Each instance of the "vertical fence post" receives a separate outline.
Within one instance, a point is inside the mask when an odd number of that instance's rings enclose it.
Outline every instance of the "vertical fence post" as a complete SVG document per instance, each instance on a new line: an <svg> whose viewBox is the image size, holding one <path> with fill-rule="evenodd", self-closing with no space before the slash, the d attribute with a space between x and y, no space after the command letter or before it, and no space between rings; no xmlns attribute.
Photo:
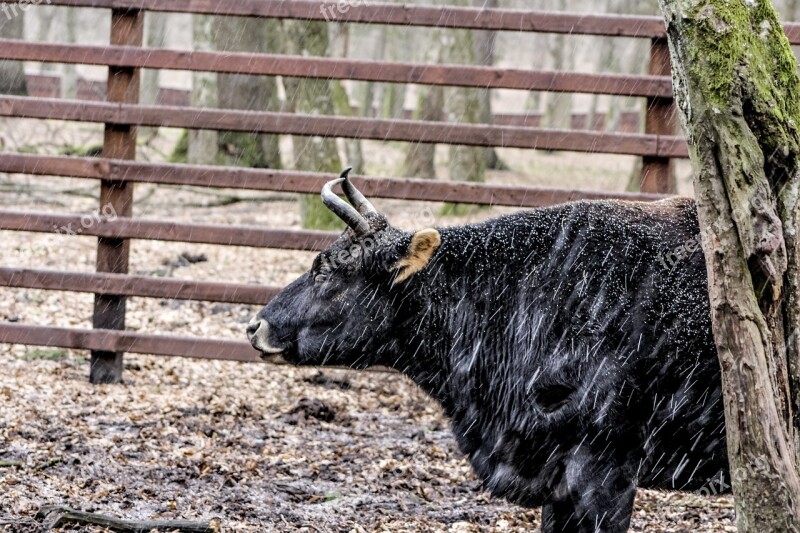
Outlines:
<svg viewBox="0 0 800 533"><path fill-rule="evenodd" d="M665 157L644 156L642 161L641 182L641 191L652 193L668 193L675 192L675 186L672 159ZM647 99L647 107L645 119L645 133L649 134L670 135L676 135L676 110L674 98L652 97ZM651 43L649 70L650 75L671 76L671 68L668 43L666 38L654 38Z"/></svg>
<svg viewBox="0 0 800 533"><path fill-rule="evenodd" d="M136 9L113 9L112 14L110 41L112 45L142 46L144 13ZM140 86L139 69L124 67L109 67L108 75L107 98L109 102L138 104ZM136 126L106 124L104 134L103 157L108 158L133 160L136 156ZM119 181L102 180L100 194L100 213L113 213L117 216L130 217L132 213L133 195L133 184ZM97 272L128 273L129 240L99 237L98 242L96 268ZM94 303L93 326L99 329L125 329L126 297L120 296L102 295L96 294ZM122 353L102 351L91 351L90 383L119 383L122 379Z"/></svg>

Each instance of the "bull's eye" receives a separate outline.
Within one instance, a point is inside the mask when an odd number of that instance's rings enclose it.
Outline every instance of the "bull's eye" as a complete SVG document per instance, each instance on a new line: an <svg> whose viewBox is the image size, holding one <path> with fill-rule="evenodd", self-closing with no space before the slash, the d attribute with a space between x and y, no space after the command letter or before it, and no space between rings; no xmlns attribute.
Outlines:
<svg viewBox="0 0 800 533"><path fill-rule="evenodd" d="M314 277L314 284L321 284L327 281L332 269L330 264L326 262L322 262L317 270L317 272Z"/></svg>

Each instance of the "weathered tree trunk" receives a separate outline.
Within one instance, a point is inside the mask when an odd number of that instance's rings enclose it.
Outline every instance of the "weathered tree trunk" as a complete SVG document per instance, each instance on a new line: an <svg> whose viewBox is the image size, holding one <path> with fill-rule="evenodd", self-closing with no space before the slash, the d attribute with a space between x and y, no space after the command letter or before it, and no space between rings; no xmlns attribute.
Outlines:
<svg viewBox="0 0 800 533"><path fill-rule="evenodd" d="M283 82L286 90L286 104L290 111L318 115L334 115L333 94L333 85L329 80L317 79L285 78ZM329 138L292 136L295 167L300 169L335 174L341 172L342 166L335 139ZM329 52L328 24L324 22L286 21L287 52L291 54L314 56L327 56ZM302 195L301 200L301 218L304 228L326 229L342 227L340 219L324 206L317 195Z"/></svg>
<svg viewBox="0 0 800 533"><path fill-rule="evenodd" d="M797 334L800 323L800 259L795 238L798 227L798 158L800 154L800 87L795 60L770 0L659 0L668 25L676 97L689 141L694 171L694 183L708 274L713 329L721 366L729 455L739 531L762 533L796 531L800 528L800 480L798 476L797 446L800 381Z"/></svg>
<svg viewBox="0 0 800 533"><path fill-rule="evenodd" d="M23 62L0 60L0 94L27 95L27 86ZM18 4L4 4L4 8L0 13L0 37L14 39L24 39L24 12Z"/></svg>
<svg viewBox="0 0 800 533"><path fill-rule="evenodd" d="M217 79L218 104L220 108L262 111L276 111L280 108L276 81L274 77L240 74L220 73ZM219 152L222 163L255 168L281 168L281 162L277 136L256 134L244 132L223 131L218 133ZM276 23L254 18L216 16L212 25L216 49L220 51L275 52L269 49L268 45L277 27Z"/></svg>

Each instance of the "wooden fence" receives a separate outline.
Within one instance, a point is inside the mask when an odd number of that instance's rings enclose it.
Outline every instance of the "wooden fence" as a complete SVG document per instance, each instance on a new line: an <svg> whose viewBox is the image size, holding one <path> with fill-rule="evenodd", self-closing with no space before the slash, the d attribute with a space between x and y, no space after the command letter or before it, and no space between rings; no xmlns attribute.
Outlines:
<svg viewBox="0 0 800 533"><path fill-rule="evenodd" d="M687 157L687 146L675 129L675 113L663 23L659 18L536 12L509 10L352 3L344 13L335 12L337 22L633 37L651 40L650 72L646 75L589 74L450 65L433 65L243 53L158 50L142 48L144 12L152 11L308 20L328 20L333 3L299 0L47 0L50 5L109 9L112 22L109 46L92 46L26 42L0 39L0 59L108 66L106 102L72 101L52 98L0 96L0 116L100 123L105 125L102 157L92 158L0 153L0 172L92 179L100 182L100 206L112 206L117 215L82 230L82 234L98 237L96 274L0 267L0 286L94 293L93 330L0 322L0 342L92 350L91 380L110 383L121 378L123 352L253 361L258 358L247 342L134 333L125 330L125 303L128 296L259 304L265 304L280 288L127 275L130 238L302 250L323 250L335 236L328 232L177 223L132 218L133 183L170 184L315 194L331 176L308 171L291 171L144 163L136 161L136 126L155 126L315 136L540 149L641 156L643 163L643 192L637 194L505 186L392 178L354 177L355 184L371 197L532 207L585 198L619 197L651 201L671 189L671 159ZM646 100L645 132L636 134L544 129L522 125L484 125L191 108L186 106L138 105L141 68L220 72L363 81L583 93L640 97ZM81 223L78 215L0 210L0 230L50 232ZM800 42L800 25L788 25L787 32L794 44Z"/></svg>
<svg viewBox="0 0 800 533"><path fill-rule="evenodd" d="M56 73L39 74L26 74L28 96L48 98L58 98L62 93L62 80L60 75ZM497 125L540 127L546 118L540 112L526 112L524 113L494 113L491 118L491 123ZM75 86L75 98L79 100L106 101L106 81L90 80L78 77ZM165 106L189 107L191 99L191 91L176 88L158 87L155 104ZM570 118L570 129L606 130L607 126L607 115L603 113L573 113ZM641 114L639 110L621 111L615 121L614 130L627 133L635 133L641 130ZM404 109L400 118L413 119L414 109ZM374 107L366 116L377 116L381 111ZM352 106L351 110L354 115L362 111L358 106Z"/></svg>

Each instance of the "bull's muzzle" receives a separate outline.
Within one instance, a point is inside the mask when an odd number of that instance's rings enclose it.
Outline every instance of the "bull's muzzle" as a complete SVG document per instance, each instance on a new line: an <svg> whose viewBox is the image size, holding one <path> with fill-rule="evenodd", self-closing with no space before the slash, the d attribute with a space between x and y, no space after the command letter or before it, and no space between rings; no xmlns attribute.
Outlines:
<svg viewBox="0 0 800 533"><path fill-rule="evenodd" d="M283 348L273 347L269 341L269 325L267 321L258 317L254 317L249 323L247 327L247 336L252 346L260 352L262 360L267 360L275 358L283 352Z"/></svg>

